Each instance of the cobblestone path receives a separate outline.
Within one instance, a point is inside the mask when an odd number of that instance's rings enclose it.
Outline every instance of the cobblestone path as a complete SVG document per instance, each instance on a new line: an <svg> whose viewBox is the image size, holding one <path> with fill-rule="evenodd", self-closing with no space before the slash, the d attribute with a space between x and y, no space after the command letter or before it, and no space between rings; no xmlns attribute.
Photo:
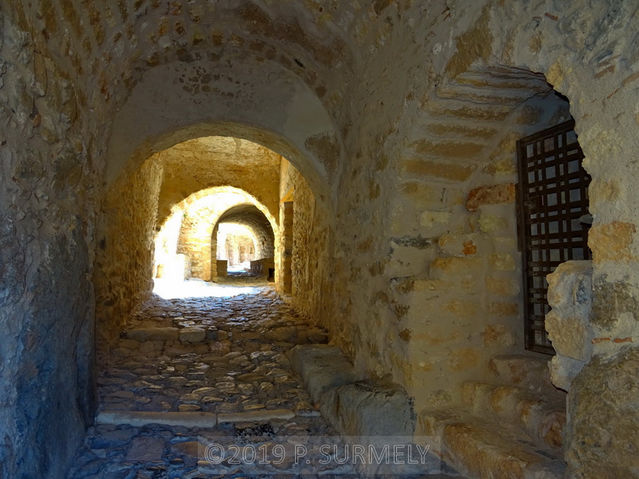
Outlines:
<svg viewBox="0 0 639 479"><path fill-rule="evenodd" d="M353 473L350 465L321 464L314 439L336 435L313 406L304 388L290 370L285 353L298 344L326 342L326 334L320 329L308 326L268 286L258 294L221 298L193 298L166 300L156 297L142 308L115 348L108 353L100 352L98 381L99 411L97 424L89 430L84 446L78 453L69 477L76 478L129 478L279 477L349 475ZM156 418L169 424L157 424L146 415L155 413Z"/></svg>

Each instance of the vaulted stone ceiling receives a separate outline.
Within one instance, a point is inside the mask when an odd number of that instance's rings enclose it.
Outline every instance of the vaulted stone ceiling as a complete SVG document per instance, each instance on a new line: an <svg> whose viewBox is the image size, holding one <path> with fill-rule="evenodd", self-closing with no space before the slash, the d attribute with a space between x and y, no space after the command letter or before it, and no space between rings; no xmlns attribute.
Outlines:
<svg viewBox="0 0 639 479"><path fill-rule="evenodd" d="M114 306L113 322L124 322L133 304L121 300L149 278L132 278L131 271L147 260L158 204L150 199L162 187L157 165L143 168L133 188L112 188L156 154L181 142L204 136L233 136L257 142L292 161L316 194L297 195L296 212L309 227L303 233L314 239L299 269L310 273L297 283L308 311L330 330L332 340L353 357L358 369L402 383L422 408L429 401L427 387L444 403L450 398L430 373L450 379L440 365L487 367L470 353L451 358L447 347L421 344L413 324L427 324L421 312L427 309L433 322L444 316L411 301L419 297L408 285L433 286L425 276L460 264L455 254L484 254L481 243L466 246L460 239L472 239L501 224L464 209L468 190L494 180L512 183L513 137L462 141L462 137L492 135L494 118L483 118L484 107L453 125L448 120L464 111L444 111L440 106L511 101L506 95L492 96L495 77L519 73L532 79L525 95L546 92L546 82L568 98L592 183L591 193L594 308L598 339L594 351L614 362L594 360L572 397L589 397L572 403L566 454L576 475L593 469L624 473L631 468L619 430L634 430L631 400L600 409L598 390L609 390L607 371L632 357L616 354L637 336L632 305L639 285L636 177L637 126L638 10L635 0L558 2L438 0L431 1L283 1L34 0L3 2L0 53L0 115L6 120L1 131L0 252L2 343L0 377L0 424L7 428L1 437L0 472L9 476L64 477L64 467L92 417L95 302ZM104 236L99 224L114 210L141 230L121 229L141 239L137 248L124 248L123 235ZM516 271L514 234L507 236L508 252L500 241L484 243L495 267ZM502 105L493 105L509 134L521 131ZM466 311L478 313L484 292L471 289ZM99 275L115 264L120 266L100 296ZM466 149L462 159L442 144L448 134ZM98 259L102 251L118 252L111 262ZM453 321L445 318L438 324L448 336ZM482 325L473 318L475 340ZM119 202L103 201L110 190ZM460 266L456 271L467 278L470 269Z"/></svg>
<svg viewBox="0 0 639 479"><path fill-rule="evenodd" d="M273 212L277 219L278 209L279 179L281 156L265 147L249 141L230 137L201 137L181 143L161 152L154 160L162 165L162 184L159 195L158 206L158 224L162 224L164 220L170 213L171 207L184 199L193 193L215 186L230 186L248 191Z"/></svg>

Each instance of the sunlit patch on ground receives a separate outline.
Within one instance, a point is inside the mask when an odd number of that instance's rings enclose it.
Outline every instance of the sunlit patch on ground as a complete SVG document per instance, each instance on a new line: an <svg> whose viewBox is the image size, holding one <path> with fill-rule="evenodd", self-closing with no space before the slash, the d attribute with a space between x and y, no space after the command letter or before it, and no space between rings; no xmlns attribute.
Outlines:
<svg viewBox="0 0 639 479"><path fill-rule="evenodd" d="M164 299L186 298L207 297L231 297L239 295L248 295L257 294L270 287L263 281L244 282L236 284L222 284L206 282L201 280L186 280L182 282L171 280L155 278L153 293Z"/></svg>

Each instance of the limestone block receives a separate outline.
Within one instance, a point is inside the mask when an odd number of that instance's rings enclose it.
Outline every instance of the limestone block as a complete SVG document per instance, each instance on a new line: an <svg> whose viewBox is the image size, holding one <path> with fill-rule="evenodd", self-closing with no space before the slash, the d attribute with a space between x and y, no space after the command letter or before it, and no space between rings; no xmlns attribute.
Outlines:
<svg viewBox="0 0 639 479"><path fill-rule="evenodd" d="M432 299L440 296L442 293L447 291L448 288L453 286L449 283L441 280L423 279L415 279L413 283L413 291L416 298Z"/></svg>
<svg viewBox="0 0 639 479"><path fill-rule="evenodd" d="M444 255L461 257L477 255L480 238L479 235L474 233L470 234L455 234L447 233L439 237L438 245Z"/></svg>
<svg viewBox="0 0 639 479"><path fill-rule="evenodd" d="M520 291L520 287L518 283L518 278L509 274L503 276L495 275L487 276L485 279L485 286L487 291L495 295L510 297L518 295Z"/></svg>
<svg viewBox="0 0 639 479"><path fill-rule="evenodd" d="M184 328L179 331L179 338L180 342L185 343L199 343L205 341L206 337L206 330L201 328Z"/></svg>
<svg viewBox="0 0 639 479"><path fill-rule="evenodd" d="M514 203L515 199L515 185L511 183L504 184L478 187L470 191L466 204L467 211L477 211L480 205L489 204Z"/></svg>
<svg viewBox="0 0 639 479"><path fill-rule="evenodd" d="M494 317L509 317L517 316L519 312L519 304L515 302L491 302L488 306L488 312Z"/></svg>
<svg viewBox="0 0 639 479"><path fill-rule="evenodd" d="M592 251L593 255L593 259L596 263L607 261L626 261L635 259L631 247L636 230L636 225L629 223L615 221L609 224L599 225L594 225L589 232L588 244Z"/></svg>
<svg viewBox="0 0 639 479"><path fill-rule="evenodd" d="M561 315L553 310L546 315L545 326L549 336L557 353L563 356L578 360L586 361L591 357L593 347L592 340L592 332L590 331L588 321L584 321L583 317L565 317Z"/></svg>
<svg viewBox="0 0 639 479"><path fill-rule="evenodd" d="M568 397L568 409L571 415L566 427L565 441L566 447L566 458L569 468L567 477L585 477L610 478L635 477L639 466L639 457L636 453L639 449L639 373L639 348L626 348L614 357L608 358L597 356L585 366L573 382Z"/></svg>
<svg viewBox="0 0 639 479"><path fill-rule="evenodd" d="M418 159L404 159L402 162L402 173L411 177L415 176L430 179L436 179L452 181L466 181L472 174L475 170L475 167L471 165L461 165L455 162L449 163Z"/></svg>
<svg viewBox="0 0 639 479"><path fill-rule="evenodd" d="M483 207L479 219L479 224L480 230L484 233L493 234L507 230L509 227L509 222L507 218L503 215L487 211Z"/></svg>
<svg viewBox="0 0 639 479"><path fill-rule="evenodd" d="M480 272L482 264L480 259L475 257L465 257L461 258L457 257L446 257L444 258L436 258L431 264L430 269L431 277L434 279L439 279L472 275Z"/></svg>
<svg viewBox="0 0 639 479"><path fill-rule="evenodd" d="M447 362L448 364L448 368L452 371L467 371L476 368L481 361L481 351L475 348L458 348L451 352Z"/></svg>
<svg viewBox="0 0 639 479"><path fill-rule="evenodd" d="M481 334L484 346L488 347L495 346L504 346L509 347L515 345L515 340L512 331L503 324L487 324L484 328Z"/></svg>
<svg viewBox="0 0 639 479"><path fill-rule="evenodd" d="M531 478L557 479L563 477L564 467L562 461L552 457L548 452L534 448L520 440L516 431L507 429L491 423L472 418L466 419L461 413L458 418L451 420L443 425L443 437L444 447L446 451L445 458L449 456L455 467L462 473L471 477L492 477L520 479Z"/></svg>
<svg viewBox="0 0 639 479"><path fill-rule="evenodd" d="M551 360L549 364L550 378L553 385L565 391L569 391L573 380L583 368L586 362L568 357L557 355L555 355Z"/></svg>
<svg viewBox="0 0 639 479"><path fill-rule="evenodd" d="M119 425L124 424L136 427L140 427L151 424L159 424L173 426L212 428L217 425L217 415L213 413L197 411L198 412L170 412L140 411L102 411L95 417L96 424L100 424Z"/></svg>
<svg viewBox="0 0 639 479"><path fill-rule="evenodd" d="M461 202L461 196L456 190L449 188L445 188L438 184L430 184L417 181L406 181L400 185L400 193L407 200L423 207L430 207L439 208ZM465 202L465 195L463 199Z"/></svg>
<svg viewBox="0 0 639 479"><path fill-rule="evenodd" d="M480 154L484 147L483 143L467 141L442 141L434 142L428 139L421 139L411 145L418 154L425 155L436 155L443 158L471 158Z"/></svg>
<svg viewBox="0 0 639 479"><path fill-rule="evenodd" d="M420 217L420 225L426 229L429 230L434 227L439 226L443 226L447 225L451 217L451 213L446 211L432 211L428 210L423 212Z"/></svg>
<svg viewBox="0 0 639 479"><path fill-rule="evenodd" d="M572 381L592 355L594 334L591 322L592 296L592 261L569 261L558 266L555 272L547 276L549 286L548 291L548 301L552 309L546 316L546 328L557 354L550 365L551 379L554 384L561 389L568 390Z"/></svg>
<svg viewBox="0 0 639 479"><path fill-rule="evenodd" d="M454 290L457 295L461 293L468 293L472 294L475 290L476 286L476 282L470 278L454 278L450 281L439 279L430 279L418 278L413 280L413 292L415 293L414 297L425 297L429 298L434 297L439 297Z"/></svg>
<svg viewBox="0 0 639 479"><path fill-rule="evenodd" d="M312 399L316 402L320 401L322 394L332 388L357 381L364 377L354 371L353 367L338 347L326 345L298 345L289 352L289 359L295 372L300 375Z"/></svg>
<svg viewBox="0 0 639 479"><path fill-rule="evenodd" d="M154 340L169 341L173 341L178 339L178 334L179 330L177 328L169 327L159 327L155 328L138 328L127 331L126 336L130 339L141 342Z"/></svg>
<svg viewBox="0 0 639 479"><path fill-rule="evenodd" d="M295 417L295 413L293 411L286 409L275 409L271 410L263 410L245 411L229 413L218 413L218 424L225 423L250 422L266 422L274 420L289 420Z"/></svg>
<svg viewBox="0 0 639 479"><path fill-rule="evenodd" d="M412 436L415 428L415 416L412 405L412 401L401 387L396 385L378 385L366 382L358 382L331 389L323 394L321 400L321 412L334 426L341 434L356 436Z"/></svg>
<svg viewBox="0 0 639 479"><path fill-rule="evenodd" d="M398 244L397 242L391 240L391 256L387 267L386 272L393 277L402 276L409 276L422 274L426 271L428 264L435 256L434 247L427 246L422 247Z"/></svg>
<svg viewBox="0 0 639 479"><path fill-rule="evenodd" d="M511 272L516 271L517 265L513 256L509 253L496 253L491 255L490 254L489 263L492 268L497 271L502 271Z"/></svg>
<svg viewBox="0 0 639 479"><path fill-rule="evenodd" d="M558 310L562 315L579 316L589 316L592 303L592 261L568 261L559 265L553 273L547 276L548 285L548 302L553 310Z"/></svg>

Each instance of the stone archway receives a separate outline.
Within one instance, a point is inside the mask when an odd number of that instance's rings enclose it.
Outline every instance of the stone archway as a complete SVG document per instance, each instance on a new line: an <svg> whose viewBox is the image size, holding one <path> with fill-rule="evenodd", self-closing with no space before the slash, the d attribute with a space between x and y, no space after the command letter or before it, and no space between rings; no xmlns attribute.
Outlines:
<svg viewBox="0 0 639 479"><path fill-rule="evenodd" d="M609 381L636 386L635 349L638 278L636 169L637 134L637 5L631 0L614 2L436 1L427 7L419 2L334 2L329 6L311 2L195 1L182 5L153 2L35 2L7 2L3 11L1 104L7 120L0 143L3 159L1 216L3 265L2 320L7 340L3 343L0 394L7 405L0 414L7 427L0 468L5 475L62 476L84 424L90 422L95 290L98 308L110 307L117 321L127 317L130 299L119 289L110 297L102 295L100 274L105 271L141 288L147 285L132 272L148 258L151 241L123 255L121 268L102 262L101 250L118 251L126 237L106 237L100 223L113 205L101 200L123 171L131 175L148 157L177 142L200 135L225 134L257 140L290 157L318 193L316 210L301 198L298 218L312 218L303 235L328 239L309 246L310 258L298 263L299 271L322 271L294 283L292 288L314 288L306 309L330 327L332 339L354 358L358 368L405 385L420 402L415 385L422 373L438 369L441 359L407 362L406 349L428 349L430 338L417 338L403 322L412 271L402 276L400 266L415 270L432 265L429 249L448 230L459 226L440 203L448 202L462 212L469 193L451 185L437 189L403 188L397 178L400 171L442 145L423 144L427 153L412 148L430 116L429 105L437 102L438 86L475 68L502 66L540 73L568 98L593 181L591 189L593 270L593 359L582 371L571 394L571 429L566 453L573 474L629 475L628 436L616 432L636 430L633 397L610 392ZM120 208L143 228L153 230L152 205L142 193L161 187L151 166L132 189L123 191L139 210ZM444 167L425 165L449 176L465 173L454 161ZM455 350L455 368L473 362L472 353ZM423 295L434 299L433 284L417 281ZM495 266L510 267L512 263L495 256ZM463 311L462 301L449 303L449 309ZM442 393L431 398L444 404L449 398ZM151 85L146 96L136 86ZM456 262L436 262L434 270ZM444 231L425 237L434 226ZM452 241L442 245L459 252Z"/></svg>
<svg viewBox="0 0 639 479"><path fill-rule="evenodd" d="M274 275L282 272L275 272L276 258L281 254L281 250L276 253L276 245L279 239L279 227L274 230L268 219L259 209L252 205L237 205L221 215L216 223L211 236L211 277L220 274L218 270L213 270L215 258L222 259L218 253L224 246L219 244L220 240L219 230L221 225L236 225L247 229L253 240L255 250L250 261L250 270L253 274L270 277L269 269L272 269ZM228 251L225 258L229 261Z"/></svg>
<svg viewBox="0 0 639 479"><path fill-rule="evenodd" d="M267 236L270 232L270 238L265 237L263 243L268 244L270 239L269 257L274 258L276 252L274 248L275 240L279 234L279 227L272 211L261 203L253 196L241 189L225 186L207 188L192 194L172 207L172 212L159 228L156 238L155 268L171 269L168 265L176 260L176 254L186 256L186 261L189 266L188 271L181 275L180 279L192 277L208 281L215 280L217 274L215 262L216 258L215 250L217 225L226 218L235 221L239 221L234 216L240 215L239 220L245 219L251 220L256 216L264 220L257 223ZM247 210L249 214L241 214Z"/></svg>

